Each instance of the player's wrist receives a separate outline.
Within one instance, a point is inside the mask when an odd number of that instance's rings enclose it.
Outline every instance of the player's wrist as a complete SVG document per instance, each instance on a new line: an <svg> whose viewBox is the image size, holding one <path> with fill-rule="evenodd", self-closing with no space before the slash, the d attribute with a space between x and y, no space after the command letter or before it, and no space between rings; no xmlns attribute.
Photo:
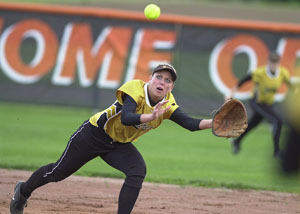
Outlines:
<svg viewBox="0 0 300 214"><path fill-rule="evenodd" d="M140 118L141 123L144 123L149 122L155 120L155 114L153 113L151 114L142 114Z"/></svg>
<svg viewBox="0 0 300 214"><path fill-rule="evenodd" d="M201 121L199 125L199 128L202 129L207 129L212 128L212 119L205 119L201 120Z"/></svg>

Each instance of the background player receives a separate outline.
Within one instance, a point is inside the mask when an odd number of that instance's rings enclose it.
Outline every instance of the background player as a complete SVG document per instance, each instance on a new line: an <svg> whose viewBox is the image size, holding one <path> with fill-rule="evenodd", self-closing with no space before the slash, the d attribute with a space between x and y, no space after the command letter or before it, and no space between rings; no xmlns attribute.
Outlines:
<svg viewBox="0 0 300 214"><path fill-rule="evenodd" d="M250 105L253 111L253 115L249 120L248 127L244 133L237 138L233 140L233 153L236 154L240 151L241 146L241 142L244 137L265 118L268 121L273 125L273 131L272 129L274 148L274 157L280 157L280 152L279 141L282 124L281 118L277 114L274 110L273 107L275 95L276 93L283 83L290 85L290 79L288 71L284 67L280 66L280 56L274 52L269 55L268 64L264 66L257 68L255 71L241 79L235 87L234 86L229 95L225 99L232 97L237 90L246 82L251 80L255 83L254 94L253 98L250 101Z"/></svg>
<svg viewBox="0 0 300 214"><path fill-rule="evenodd" d="M170 65L164 64L158 66L153 70L148 83L138 80L129 81L120 87L116 93L117 101L107 109L92 116L89 120L85 121L71 137L64 152L57 162L43 166L34 172L26 182L20 181L16 184L15 190L11 201L10 208L11 214L22 214L27 200L35 189L48 183L61 181L71 175L89 161L99 156L108 164L124 173L126 177L119 195L118 206L118 214L129 214L133 208L140 191L144 179L146 175L146 166L143 157L131 142L136 141L138 137L152 129L156 128L161 124L164 119L169 119L177 123L183 127L192 131L211 128L212 124L212 119L205 120L192 118L185 114L177 104L171 92L177 77L176 70Z"/></svg>

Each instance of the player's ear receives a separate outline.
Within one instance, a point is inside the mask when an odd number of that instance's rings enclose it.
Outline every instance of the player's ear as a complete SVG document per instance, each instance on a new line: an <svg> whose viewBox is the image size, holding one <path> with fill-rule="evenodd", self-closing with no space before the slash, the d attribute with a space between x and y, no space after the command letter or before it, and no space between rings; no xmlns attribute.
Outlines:
<svg viewBox="0 0 300 214"><path fill-rule="evenodd" d="M168 92L171 92L173 89L175 85L174 81L171 88L170 86L170 88Z"/></svg>
<svg viewBox="0 0 300 214"><path fill-rule="evenodd" d="M150 82L153 76L154 75L150 75L149 78L149 82Z"/></svg>

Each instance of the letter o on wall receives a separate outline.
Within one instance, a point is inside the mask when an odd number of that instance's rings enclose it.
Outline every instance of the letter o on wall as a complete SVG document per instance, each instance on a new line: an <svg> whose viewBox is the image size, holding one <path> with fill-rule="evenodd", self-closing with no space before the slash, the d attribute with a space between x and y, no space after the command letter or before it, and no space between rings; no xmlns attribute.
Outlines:
<svg viewBox="0 0 300 214"><path fill-rule="evenodd" d="M1 66L3 71L8 77L17 82L25 84L31 84L37 81L44 75L51 70L54 65L56 61L56 55L58 47L58 43L57 38L49 26L45 23L41 21L33 19L29 19L20 22L7 28L3 33L1 37L0 44L0 54ZM23 41L28 38L32 38L37 44L35 53L33 58L29 64L25 64L20 54L20 48Z"/></svg>

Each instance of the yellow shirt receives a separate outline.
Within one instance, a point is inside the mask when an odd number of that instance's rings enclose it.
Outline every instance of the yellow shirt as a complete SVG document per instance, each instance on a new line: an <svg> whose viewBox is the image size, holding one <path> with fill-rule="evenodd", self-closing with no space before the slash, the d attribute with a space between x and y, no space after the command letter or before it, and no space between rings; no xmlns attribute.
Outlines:
<svg viewBox="0 0 300 214"><path fill-rule="evenodd" d="M258 103L273 104L274 102L275 95L278 90L282 84L284 82L288 84L289 84L290 78L288 71L284 68L280 66L277 70L273 76L271 72L267 66L263 66L265 67L260 67L255 70L251 75L252 75L252 79L256 84L255 89L255 93L257 97L257 101Z"/></svg>
<svg viewBox="0 0 300 214"><path fill-rule="evenodd" d="M136 113L139 114L151 114L155 108L150 105L148 94L148 84L140 80L131 80L122 85L117 91L116 94L117 99L115 103L108 108L103 111L99 112L92 116L89 120L92 125L98 127L97 121L101 116L102 114L106 114L106 118L107 120L103 128L104 130L114 141L123 143L135 141L139 138L138 137L148 132L149 130L157 128L162 122L165 119L169 119L174 111L179 107L176 102L172 93L168 93L164 99L165 100L169 100L169 102L162 107L165 108L168 106L172 106L166 113L162 115L156 120L138 125L132 126L126 126L121 123L121 117L122 109L117 107L123 104L122 96L126 94L133 98L137 104Z"/></svg>

